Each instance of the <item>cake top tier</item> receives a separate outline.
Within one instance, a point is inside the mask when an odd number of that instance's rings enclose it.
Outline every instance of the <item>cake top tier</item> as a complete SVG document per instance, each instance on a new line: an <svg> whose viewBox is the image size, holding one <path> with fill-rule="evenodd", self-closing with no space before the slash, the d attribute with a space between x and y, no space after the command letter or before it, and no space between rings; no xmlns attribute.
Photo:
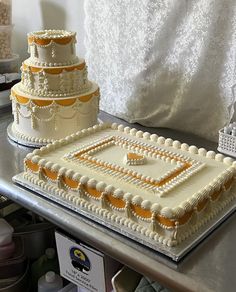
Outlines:
<svg viewBox="0 0 236 292"><path fill-rule="evenodd" d="M52 41L59 44L66 44L70 42L74 39L75 39L76 34L77 33L68 31L62 30L39 30L41 31L36 31L28 33L28 40L29 44L33 43L33 42L40 45L46 45L50 43Z"/></svg>
<svg viewBox="0 0 236 292"><path fill-rule="evenodd" d="M42 30L38 31L35 31L28 34L28 42L30 57L29 61L31 66L48 67L54 67L72 65L78 62L75 49L76 38L76 34L77 33L63 30Z"/></svg>

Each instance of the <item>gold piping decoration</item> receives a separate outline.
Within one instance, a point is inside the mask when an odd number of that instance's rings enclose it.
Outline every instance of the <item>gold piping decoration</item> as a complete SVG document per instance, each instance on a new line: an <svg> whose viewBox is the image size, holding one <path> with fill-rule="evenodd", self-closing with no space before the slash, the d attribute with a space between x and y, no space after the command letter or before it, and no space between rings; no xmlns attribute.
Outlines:
<svg viewBox="0 0 236 292"><path fill-rule="evenodd" d="M24 96L17 94L13 89L11 93L13 97L15 97L16 101L21 104L26 104L30 101L32 102L36 105L40 107L44 107L49 105L53 103L54 102L62 106L70 106L74 104L75 103L77 98L82 102L88 102L92 97L100 95L99 94L99 89L96 90L96 91L90 94L84 95L69 99L54 99L50 100L42 99L31 99Z"/></svg>
<svg viewBox="0 0 236 292"><path fill-rule="evenodd" d="M110 194L107 194L106 196L106 200L112 205L117 208L121 209L125 208L125 201L119 198L116 198Z"/></svg>
<svg viewBox="0 0 236 292"><path fill-rule="evenodd" d="M63 183L67 186L73 189L77 189L79 185L79 182L76 181L72 179L65 176L63 176L62 179Z"/></svg>
<svg viewBox="0 0 236 292"><path fill-rule="evenodd" d="M87 185L82 185L81 188L91 196L96 198L100 198L102 193L102 192L99 191L95 188L88 187Z"/></svg>
<svg viewBox="0 0 236 292"><path fill-rule="evenodd" d="M45 100L33 100L33 103L38 106L40 107L49 106L51 104L52 104L53 101Z"/></svg>
<svg viewBox="0 0 236 292"><path fill-rule="evenodd" d="M28 39L28 43L30 44L34 43L38 45L42 46L50 44L52 41L58 44L65 45L71 42L71 41L74 37L75 36L71 36L60 38L41 38L34 36L29 36Z"/></svg>
<svg viewBox="0 0 236 292"><path fill-rule="evenodd" d="M203 199L202 201L198 203L197 207L197 211L200 212L206 205L209 201L209 199L207 198Z"/></svg>
<svg viewBox="0 0 236 292"><path fill-rule="evenodd" d="M64 67L45 68L30 66L24 63L22 65L23 70L29 70L33 73L43 72L50 74L59 74L63 72L63 70L70 72L74 70L81 70L85 68L85 62L82 63L77 65Z"/></svg>
<svg viewBox="0 0 236 292"><path fill-rule="evenodd" d="M43 168L42 170L45 176L52 180L57 180L58 173L56 172L54 172L52 171L47 168Z"/></svg>
<svg viewBox="0 0 236 292"><path fill-rule="evenodd" d="M144 209L140 206L132 204L130 206L133 212L139 216L143 218L146 218L147 219L152 217L152 212L149 210Z"/></svg>
<svg viewBox="0 0 236 292"><path fill-rule="evenodd" d="M39 165L36 163L34 163L30 160L25 160L25 164L28 168L34 172L38 172L39 168Z"/></svg>
<svg viewBox="0 0 236 292"><path fill-rule="evenodd" d="M191 217L192 216L194 211L192 210L188 212L187 212L180 218L178 220L174 219L170 219L165 217L161 215L157 215L156 219L159 223L168 227L175 227L177 223L180 225L182 225L188 222Z"/></svg>

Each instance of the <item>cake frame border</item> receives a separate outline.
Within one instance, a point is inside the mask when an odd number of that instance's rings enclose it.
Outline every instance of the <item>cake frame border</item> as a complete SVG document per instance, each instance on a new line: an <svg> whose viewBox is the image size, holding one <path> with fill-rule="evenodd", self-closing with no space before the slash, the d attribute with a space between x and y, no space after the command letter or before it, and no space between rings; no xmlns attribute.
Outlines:
<svg viewBox="0 0 236 292"><path fill-rule="evenodd" d="M30 141L28 141L20 137L15 133L14 132L12 128L14 127L13 122L12 122L8 125L7 129L7 133L9 138L10 139L14 142L21 145L33 148L39 148L53 142L55 140L53 140L49 142L42 143Z"/></svg>
<svg viewBox="0 0 236 292"><path fill-rule="evenodd" d="M46 200L52 201L68 209L75 212L79 216L83 217L97 223L118 233L125 236L130 239L142 245L152 249L167 257L175 262L179 262L180 260L203 240L209 235L222 223L236 210L236 197L233 198L230 203L223 209L218 212L214 217L210 219L188 238L176 246L170 247L158 242L153 243L153 240L148 238L144 235L138 234L138 235L131 229L123 225L122 226L112 221L105 220L95 213L91 213L83 207L74 205L68 199L56 196L48 190L44 190L24 178L24 172L21 173L16 175L12 178L13 182L35 193L35 195L39 195L43 196Z"/></svg>
<svg viewBox="0 0 236 292"><path fill-rule="evenodd" d="M52 143L57 140L55 139L50 140L52 141L44 142L41 143L39 142L28 141L18 136L13 130L14 122L12 122L8 125L7 130L7 134L9 139L14 142L20 145L32 148L39 148L48 144ZM102 124L103 122L102 120L98 118L97 120L97 124Z"/></svg>

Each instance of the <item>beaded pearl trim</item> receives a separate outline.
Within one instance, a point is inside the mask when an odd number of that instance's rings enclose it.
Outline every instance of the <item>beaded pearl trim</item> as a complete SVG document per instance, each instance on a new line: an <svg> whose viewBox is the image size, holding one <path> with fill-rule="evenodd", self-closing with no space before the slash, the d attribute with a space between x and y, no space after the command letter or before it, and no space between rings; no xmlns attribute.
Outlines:
<svg viewBox="0 0 236 292"><path fill-rule="evenodd" d="M135 141L131 139L118 136L110 136L94 141L88 145L83 146L63 156L67 160L82 164L92 169L97 169L103 173L134 184L151 192L156 192L160 197L167 193L204 167L204 163L194 160L174 152L161 149L160 147L155 146L151 146L146 143ZM134 151L138 155L144 155L153 159L162 160L173 165L177 165L173 169L167 172L162 176L158 178L149 177L137 172L124 167L107 162L96 158L96 153L101 151L106 148L115 146L120 147L125 149Z"/></svg>

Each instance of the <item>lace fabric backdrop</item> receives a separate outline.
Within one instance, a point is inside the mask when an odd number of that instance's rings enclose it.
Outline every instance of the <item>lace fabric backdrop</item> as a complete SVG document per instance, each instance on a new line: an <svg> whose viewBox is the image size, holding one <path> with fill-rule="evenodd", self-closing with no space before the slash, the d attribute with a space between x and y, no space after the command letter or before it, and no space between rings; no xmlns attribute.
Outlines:
<svg viewBox="0 0 236 292"><path fill-rule="evenodd" d="M218 136L218 130L230 121L234 113L234 107L236 88L235 73L236 43L236 0L144 0L140 1L132 0L85 0L85 16L87 61L89 68L90 77L98 83L101 89L101 109L109 113L131 122L137 122L145 126L158 127L167 127L193 133L217 142Z"/></svg>

